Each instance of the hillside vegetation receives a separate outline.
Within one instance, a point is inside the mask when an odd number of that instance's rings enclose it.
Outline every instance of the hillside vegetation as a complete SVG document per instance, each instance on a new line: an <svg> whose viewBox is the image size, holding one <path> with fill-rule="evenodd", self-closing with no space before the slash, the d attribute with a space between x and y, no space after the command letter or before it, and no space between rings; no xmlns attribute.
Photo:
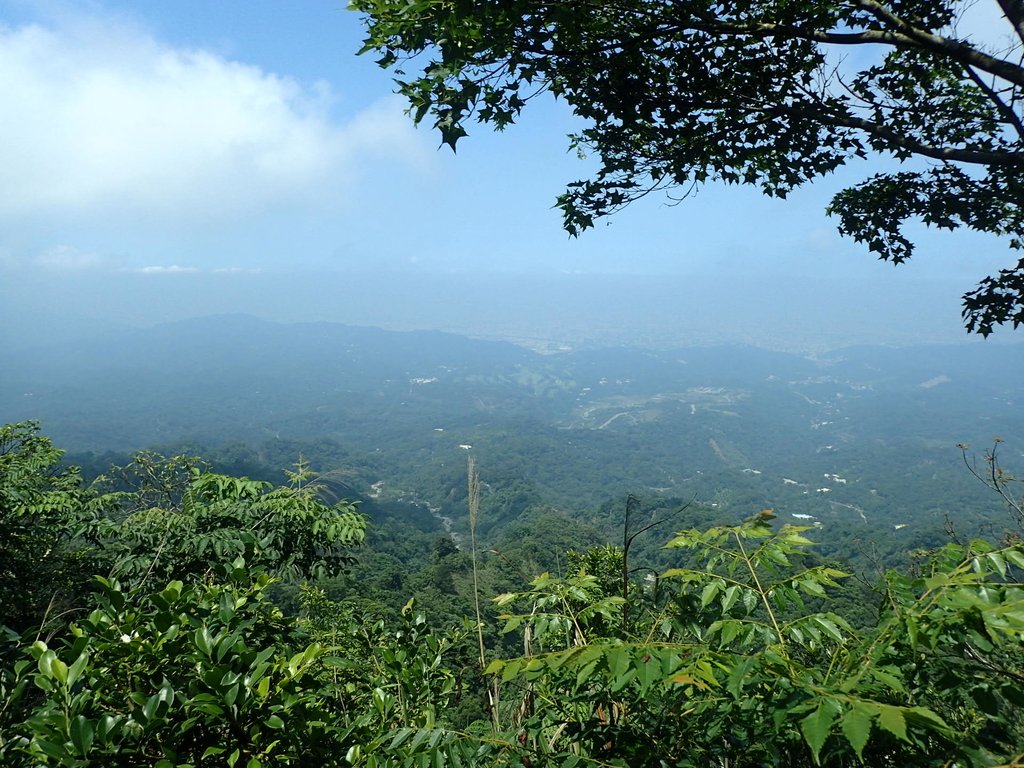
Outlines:
<svg viewBox="0 0 1024 768"><path fill-rule="evenodd" d="M623 499L633 493L649 509L674 510L693 500L692 509L714 517L674 519L672 525L738 521L761 508L773 508L788 522L817 524L822 550L868 566L906 564L906 550L943 543L950 525L967 538L1008 522L1001 507L964 469L959 443L979 457L998 435L1006 440L1004 455L1011 470L1017 467L1024 438L1024 360L1012 344L999 355L980 345L849 348L811 357L744 347L701 347L668 350L583 348L545 356L511 344L430 332L394 332L324 323L281 325L238 315L177 323L8 355L11 364L0 381L0 422L38 419L90 479L142 449L203 456L216 470L280 483L301 452L340 496L362 499L370 516L401 516L423 532L444 533L442 518L466 535L466 456L472 453L483 470L481 532L487 544L503 549L502 531L518 520L555 513L593 531L597 541L620 541ZM665 566L656 536L636 544L651 567ZM548 560L560 554L552 543Z"/></svg>
<svg viewBox="0 0 1024 768"><path fill-rule="evenodd" d="M0 430L0 617L9 625L0 690L0 758L10 766L513 765L517 766L1016 765L1024 742L1024 548L1018 540L949 544L918 556L913 572L890 571L874 588L871 610L849 613L849 574L813 555L812 527L782 524L765 510L738 524L680 530L667 541L675 566L657 574L631 572L624 548L605 546L567 553L561 575L544 573L493 599L507 644L476 621L438 628L410 602L390 617L357 590L333 600L320 585L345 571L364 537L366 521L347 503L325 501L325 490L301 463L283 487L206 472L187 459L138 458L120 477L125 490L102 492L58 464L60 453L28 423ZM460 550L438 546L434 563L441 568ZM471 509L478 506L475 479L470 485ZM478 551L468 552L475 580Z"/></svg>
<svg viewBox="0 0 1024 768"><path fill-rule="evenodd" d="M433 333L397 333L327 324L286 326L229 316L17 353L0 385L0 478L0 622L6 626L0 711L0 762L14 766L508 765L512 766L1011 765L1024 754L1024 616L1020 511L1012 476L1023 440L1020 356L981 354L977 347L855 348L810 357L738 347L671 350L586 349L543 355L516 346ZM40 417L64 453L28 417Z"/></svg>

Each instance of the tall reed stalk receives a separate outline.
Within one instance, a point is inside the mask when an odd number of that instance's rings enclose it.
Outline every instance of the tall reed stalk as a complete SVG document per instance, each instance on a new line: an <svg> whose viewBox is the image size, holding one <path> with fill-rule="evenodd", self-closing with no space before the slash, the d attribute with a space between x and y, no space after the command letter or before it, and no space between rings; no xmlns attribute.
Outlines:
<svg viewBox="0 0 1024 768"><path fill-rule="evenodd" d="M468 501L474 600L481 676L486 668L485 647L483 633L483 624L480 606L480 595L478 575L477 540L476 534L479 515L479 480L474 456L469 456L468 461ZM493 724L496 730L499 726L497 680L486 682L489 712Z"/></svg>

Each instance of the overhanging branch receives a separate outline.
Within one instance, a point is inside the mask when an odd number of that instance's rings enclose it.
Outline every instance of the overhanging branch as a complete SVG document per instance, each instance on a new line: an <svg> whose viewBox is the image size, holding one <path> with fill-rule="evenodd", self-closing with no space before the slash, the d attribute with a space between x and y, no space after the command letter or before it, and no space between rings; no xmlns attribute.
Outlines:
<svg viewBox="0 0 1024 768"><path fill-rule="evenodd" d="M994 75L1017 85L1024 86L1024 68L1005 60L994 57L960 41L935 34L917 27L903 19L875 0L852 0L853 5L866 11L884 24L918 43L920 48L946 56L963 64L971 66ZM1008 0L1016 5L1018 0Z"/></svg>
<svg viewBox="0 0 1024 768"><path fill-rule="evenodd" d="M1013 27L1018 38L1022 42L1024 42L1024 1L1020 0L997 0L1006 18Z"/></svg>

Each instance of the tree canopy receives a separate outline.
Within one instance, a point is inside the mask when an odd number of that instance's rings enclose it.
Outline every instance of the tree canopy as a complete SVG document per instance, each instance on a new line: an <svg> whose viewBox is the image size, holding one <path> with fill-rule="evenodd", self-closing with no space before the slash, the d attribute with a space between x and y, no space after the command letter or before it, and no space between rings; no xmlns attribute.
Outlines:
<svg viewBox="0 0 1024 768"><path fill-rule="evenodd" d="M593 178L571 182L558 200L568 233L577 235L603 217L658 189L684 195L705 182L744 183L778 197L857 158L887 157L884 170L834 195L826 211L838 219L840 232L864 244L881 259L901 264L915 252L905 227L911 220L942 229L968 228L1005 237L1013 251L1020 251L1024 234L1024 114L1020 100L1024 86L1024 1L995 0L1005 21L1005 39L981 41L959 32L965 11L976 3L947 0L748 0L739 3L716 0L604 0L600 2L401 0L353 0L352 7L366 15L365 51L380 51L379 65L397 69L399 86L417 123L429 117L453 150L473 119L501 129L514 122L531 99L546 91L567 102L586 127L569 138L573 147L599 159ZM963 319L968 330L988 335L998 323L1024 324L1024 258L963 294Z"/></svg>
<svg viewBox="0 0 1024 768"><path fill-rule="evenodd" d="M814 553L811 539L818 527L784 524L766 509L737 524L685 528L668 540L674 567L656 572L628 568L625 547L606 546L567 552L557 576L543 572L528 582L524 559L509 551L514 590L495 595L493 578L474 580L474 594L491 596L493 609L446 628L431 625L411 601L390 617L367 599L369 580L359 579L335 598L331 580L363 537L366 521L345 501L329 506L303 459L282 488L204 471L195 458L142 454L105 478L122 490L102 494L76 471L59 467L60 453L32 422L0 427L0 547L0 763L7 768L194 768L495 766L559 768L825 766L1020 768L1024 755L1024 544L1016 535L999 544L978 540L918 553L912 572L889 571L878 584L862 583ZM994 449L980 478L1019 512ZM467 557L451 540L436 548L431 569L437 577ZM298 587L297 605L284 605L281 579ZM646 527L626 525L626 544ZM497 640L498 620L509 642Z"/></svg>

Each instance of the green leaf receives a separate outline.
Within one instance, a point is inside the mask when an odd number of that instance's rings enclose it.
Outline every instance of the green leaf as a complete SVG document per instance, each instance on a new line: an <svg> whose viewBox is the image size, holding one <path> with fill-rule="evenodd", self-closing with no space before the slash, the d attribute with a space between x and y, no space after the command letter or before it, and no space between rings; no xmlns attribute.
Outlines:
<svg viewBox="0 0 1024 768"><path fill-rule="evenodd" d="M734 698L740 699L743 694L743 690L746 684L756 682L756 678L753 678L751 674L758 662L757 658L753 656L742 657L734 667L730 673L727 683L727 689Z"/></svg>
<svg viewBox="0 0 1024 768"><path fill-rule="evenodd" d="M641 694L645 693L654 683L660 681L661 677L660 672L660 665L653 662L649 654L645 653L636 660L634 667L636 671L636 678Z"/></svg>
<svg viewBox="0 0 1024 768"><path fill-rule="evenodd" d="M108 743L110 736L114 735L117 728L123 718L120 715L114 716L106 714L99 719L96 730L96 733L104 744Z"/></svg>
<svg viewBox="0 0 1024 768"><path fill-rule="evenodd" d="M814 616L814 622L819 626L831 637L838 642L842 642L844 638L836 623L829 619L822 616Z"/></svg>
<svg viewBox="0 0 1024 768"><path fill-rule="evenodd" d="M831 726L835 719L834 708L827 706L825 701L822 701L816 710L803 719L800 724L801 730L808 745L811 749L815 764L819 764L820 751L831 732Z"/></svg>
<svg viewBox="0 0 1024 768"><path fill-rule="evenodd" d="M33 740L33 744L37 746L46 754L62 762L67 763L66 752L63 744L58 744L43 738L38 737Z"/></svg>
<svg viewBox="0 0 1024 768"><path fill-rule="evenodd" d="M416 733L416 729L406 727L397 729L390 745L390 749L393 750L399 747L407 741L412 735Z"/></svg>
<svg viewBox="0 0 1024 768"><path fill-rule="evenodd" d="M814 542L800 534L796 528L792 528L785 526L779 537L781 541L797 546L813 546ZM799 527L799 530L807 530L807 527Z"/></svg>
<svg viewBox="0 0 1024 768"><path fill-rule="evenodd" d="M716 580L707 584L702 591L700 601L701 599L701 608L706 608L711 603L722 586L722 582Z"/></svg>
<svg viewBox="0 0 1024 768"><path fill-rule="evenodd" d="M737 621L730 620L716 622L713 627L717 625L720 635L721 643L723 646L727 645L735 639L744 628L743 624ZM709 628L709 635L711 632L711 628Z"/></svg>
<svg viewBox="0 0 1024 768"><path fill-rule="evenodd" d="M266 699L269 694L269 690L271 681L269 677L264 677L257 683L256 692L259 698Z"/></svg>
<svg viewBox="0 0 1024 768"><path fill-rule="evenodd" d="M169 684L165 683L157 692L146 700L141 713L144 719L148 723L157 718L164 718L174 697L173 690Z"/></svg>
<svg viewBox="0 0 1024 768"><path fill-rule="evenodd" d="M815 580L809 578L807 579L803 579L798 582L799 587L805 592L803 593L816 597L826 597L826 592L823 586Z"/></svg>
<svg viewBox="0 0 1024 768"><path fill-rule="evenodd" d="M1002 555L998 552L992 552L986 555L986 558L991 565L995 568L1002 578L1006 578L1007 568L1006 563Z"/></svg>
<svg viewBox="0 0 1024 768"><path fill-rule="evenodd" d="M904 715L907 721L913 724L947 735L950 733L950 727L940 716L931 710L925 707L915 706L904 711Z"/></svg>
<svg viewBox="0 0 1024 768"><path fill-rule="evenodd" d="M438 122L436 126L439 130L442 136L442 144L448 145L454 154L458 140L467 136L467 133L462 125L454 122L449 118Z"/></svg>
<svg viewBox="0 0 1024 768"><path fill-rule="evenodd" d="M586 662L577 669L576 682L577 687L582 687L591 677L597 665L598 661L597 659L593 659Z"/></svg>
<svg viewBox="0 0 1024 768"><path fill-rule="evenodd" d="M893 691L899 693L905 693L905 688L902 681L891 672L886 670L894 669L892 666L884 669L880 668L872 670L872 676L877 680L888 687Z"/></svg>
<svg viewBox="0 0 1024 768"><path fill-rule="evenodd" d="M906 724L903 712L900 708L888 705L881 705L878 720L878 725L883 729L894 735L903 741L907 741Z"/></svg>
<svg viewBox="0 0 1024 768"><path fill-rule="evenodd" d="M59 659L54 657L50 664L50 675L62 684L67 684L69 668L64 662Z"/></svg>
<svg viewBox="0 0 1024 768"><path fill-rule="evenodd" d="M627 650L621 647L612 647L608 652L606 658L609 672L613 679L622 677L630 668L630 655Z"/></svg>
<svg viewBox="0 0 1024 768"><path fill-rule="evenodd" d="M1015 566L1020 569L1024 570L1024 552L1022 552L1018 549L1009 549L1004 551L1004 557L1008 560Z"/></svg>
<svg viewBox="0 0 1024 768"><path fill-rule="evenodd" d="M169 602L176 601L180 596L184 587L183 581L178 580L171 580L161 594Z"/></svg>
<svg viewBox="0 0 1024 768"><path fill-rule="evenodd" d="M78 754L84 757L88 754L92 746L95 734L95 729L94 724L82 715L78 715L71 721L70 734L72 742Z"/></svg>
<svg viewBox="0 0 1024 768"><path fill-rule="evenodd" d="M722 600L721 607L723 613L727 613L736 603L740 595L739 586L733 585L726 589Z"/></svg>
<svg viewBox="0 0 1024 768"><path fill-rule="evenodd" d="M841 721L841 728L844 735L859 757L861 757L870 735L874 710L857 701L849 711L845 713Z"/></svg>
<svg viewBox="0 0 1024 768"><path fill-rule="evenodd" d="M192 638L195 645L203 654L210 656L211 654L213 641L209 629L205 625L194 632Z"/></svg>
<svg viewBox="0 0 1024 768"><path fill-rule="evenodd" d="M418 730L416 733L409 746L409 750L412 752L417 752L431 734L431 732L427 730Z"/></svg>
<svg viewBox="0 0 1024 768"><path fill-rule="evenodd" d="M67 684L72 687L77 681L88 664L89 658L88 654L83 651L68 669L67 676Z"/></svg>

